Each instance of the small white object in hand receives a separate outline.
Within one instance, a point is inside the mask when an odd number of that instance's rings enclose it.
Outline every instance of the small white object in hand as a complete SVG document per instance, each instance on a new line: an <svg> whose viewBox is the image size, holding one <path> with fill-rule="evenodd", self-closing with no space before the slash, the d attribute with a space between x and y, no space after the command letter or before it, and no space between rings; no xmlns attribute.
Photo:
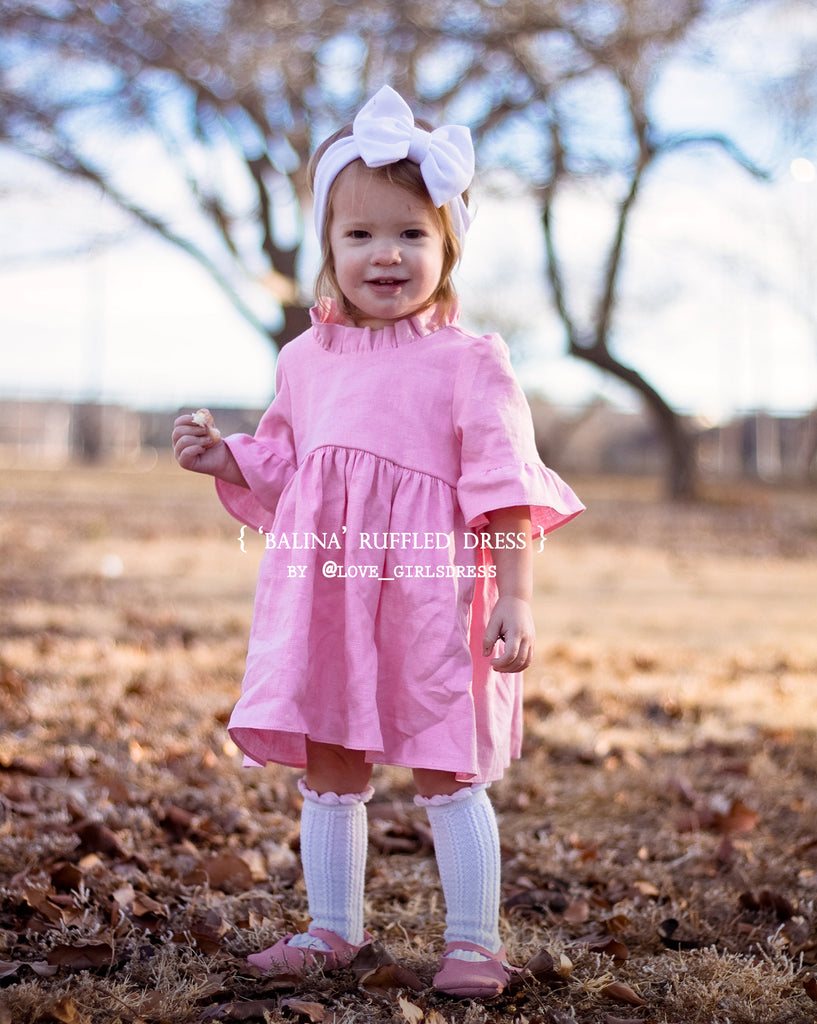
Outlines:
<svg viewBox="0 0 817 1024"><path fill-rule="evenodd" d="M213 418L207 409L199 409L192 415L193 423L207 428L210 439L210 445L221 439L221 433L215 426Z"/></svg>

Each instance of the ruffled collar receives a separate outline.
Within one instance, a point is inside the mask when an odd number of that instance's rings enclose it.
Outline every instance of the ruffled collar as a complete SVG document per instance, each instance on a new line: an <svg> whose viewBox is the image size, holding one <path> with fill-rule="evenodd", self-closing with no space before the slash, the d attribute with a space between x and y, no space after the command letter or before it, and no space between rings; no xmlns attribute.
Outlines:
<svg viewBox="0 0 817 1024"><path fill-rule="evenodd" d="M366 352L397 347L417 341L458 320L458 313L441 323L437 318L437 306L432 307L412 317L399 320L382 328L356 327L341 310L335 300L320 300L310 311L313 337L323 348L336 353Z"/></svg>

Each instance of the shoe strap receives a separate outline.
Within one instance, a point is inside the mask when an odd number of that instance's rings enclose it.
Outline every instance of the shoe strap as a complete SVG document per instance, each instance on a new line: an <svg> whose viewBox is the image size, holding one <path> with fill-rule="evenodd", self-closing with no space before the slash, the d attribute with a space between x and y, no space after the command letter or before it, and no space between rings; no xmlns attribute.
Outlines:
<svg viewBox="0 0 817 1024"><path fill-rule="evenodd" d="M451 953L459 950L479 953L488 959L499 962L504 962L506 955L504 944L495 954L491 952L487 949L477 944L464 941L458 941L447 944L443 956L447 956Z"/></svg>
<svg viewBox="0 0 817 1024"><path fill-rule="evenodd" d="M309 929L309 934L324 941L334 953L352 956L357 953L361 947L348 942L334 932L320 928ZM372 937L368 932L364 932L364 936L363 945L372 941Z"/></svg>

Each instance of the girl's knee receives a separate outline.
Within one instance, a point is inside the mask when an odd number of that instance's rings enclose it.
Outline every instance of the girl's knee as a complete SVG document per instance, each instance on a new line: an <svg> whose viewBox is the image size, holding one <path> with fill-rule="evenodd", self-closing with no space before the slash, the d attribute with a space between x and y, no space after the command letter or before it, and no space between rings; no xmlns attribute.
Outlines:
<svg viewBox="0 0 817 1024"><path fill-rule="evenodd" d="M366 762L364 751L350 750L337 745L318 743L307 739L307 758L306 783L309 788L319 794L334 792L339 794L360 793L367 788L372 772L372 765Z"/></svg>

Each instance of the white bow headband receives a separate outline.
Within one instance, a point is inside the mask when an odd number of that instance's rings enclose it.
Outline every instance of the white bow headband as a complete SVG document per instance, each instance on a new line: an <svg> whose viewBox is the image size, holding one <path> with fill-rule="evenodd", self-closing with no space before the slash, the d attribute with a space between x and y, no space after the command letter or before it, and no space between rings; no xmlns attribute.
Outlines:
<svg viewBox="0 0 817 1024"><path fill-rule="evenodd" d="M329 190L340 171L358 157L369 167L376 168L408 159L417 164L431 199L437 208L450 201L455 231L461 245L470 221L461 193L470 185L474 172L474 150L468 127L457 125L445 126L429 132L415 126L412 112L404 100L390 86L383 86L361 109L354 119L352 135L338 140L328 147L317 164L313 185L315 227L321 239Z"/></svg>

